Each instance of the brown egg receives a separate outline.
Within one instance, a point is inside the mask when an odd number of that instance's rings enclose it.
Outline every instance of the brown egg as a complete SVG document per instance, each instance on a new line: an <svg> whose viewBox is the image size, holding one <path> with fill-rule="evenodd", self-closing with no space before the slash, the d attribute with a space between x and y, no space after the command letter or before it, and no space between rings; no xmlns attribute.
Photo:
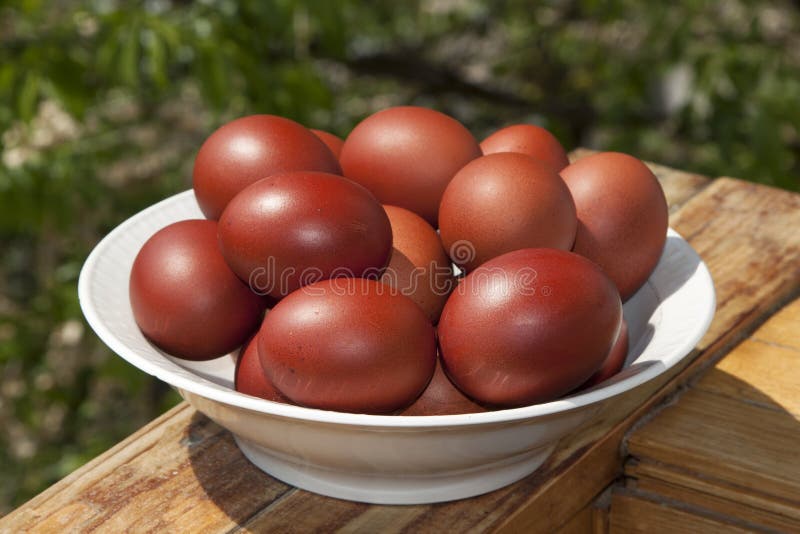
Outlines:
<svg viewBox="0 0 800 534"><path fill-rule="evenodd" d="M584 157L560 172L574 198L579 222L573 250L599 264L616 284L624 303L642 286L657 265L664 247L668 225L668 208L662 188L653 173L639 160L626 154L607 152Z"/></svg>
<svg viewBox="0 0 800 534"><path fill-rule="evenodd" d="M629 339L627 322L623 319L621 323L620 331L614 344L608 356L599 370L592 375L579 389L585 389L605 381L615 375L622 370L628 353L629 343Z"/></svg>
<svg viewBox="0 0 800 534"><path fill-rule="evenodd" d="M193 171L194 190L200 208L208 219L218 219L229 201L239 192L256 181L276 173L291 171L318 171L341 174L341 170L336 158L322 141L309 130L297 123L285 118L269 115L253 115L234 120L222 126L209 136L201 147L196 158Z"/></svg>
<svg viewBox="0 0 800 534"><path fill-rule="evenodd" d="M420 107L402 106L382 110L368 117L356 126L345 141L340 157L341 166L346 176L370 189L382 203L403 207L420 215L436 228L440 200L446 186L455 173L468 162L482 155L478 143L469 131L455 119L437 111Z"/></svg>
<svg viewBox="0 0 800 534"><path fill-rule="evenodd" d="M354 278L337 278L316 283L294 292L279 302L266 316L259 334L259 353L262 366L274 385L292 401L308 407L356 413L391 413L412 403L429 383L435 367L436 347L434 328L419 307L407 297L390 292L388 287L378 281Z"/></svg>
<svg viewBox="0 0 800 534"><path fill-rule="evenodd" d="M558 175L543 164L526 155L506 152L481 157L469 163L458 172L447 187L442 199L439 216L441 239L452 260L468 272L485 262L504 253L524 248L545 247L569 250L573 244L577 223L575 208L569 190Z"/></svg>
<svg viewBox="0 0 800 534"><path fill-rule="evenodd" d="M326 131L315 129L311 129L311 132L315 134L329 149L337 158L340 156L341 151L344 141L339 137Z"/></svg>
<svg viewBox="0 0 800 534"><path fill-rule="evenodd" d="M436 368L430 382L419 398L410 406L399 414L406 416L419 416L448 415L485 412L485 408L475 403L456 388L446 375L437 357Z"/></svg>
<svg viewBox="0 0 800 534"><path fill-rule="evenodd" d="M257 292L280 298L308 283L336 276L379 277L388 262L392 245L391 226L384 210L371 193L361 186L340 176L313 172L294 172L274 175L249 186L231 201L219 220L219 243L223 255L235 273Z"/></svg>
<svg viewBox="0 0 800 534"><path fill-rule="evenodd" d="M393 237L393 249L391 259L380 281L390 285L419 305L433 323L437 322L454 282L450 261L443 248L438 234L424 219L412 212L395 206L383 205L391 225Z"/></svg>
<svg viewBox="0 0 800 534"><path fill-rule="evenodd" d="M438 329L442 363L450 379L466 394L480 403L505 407L514 407L553 400L573 390L587 380L604 362L618 333L622 313L620 300L614 284L597 265L579 255L555 249L524 249L509 253L489 261L468 275L451 295L444 309Z"/></svg>
<svg viewBox="0 0 800 534"><path fill-rule="evenodd" d="M257 335L255 335L242 347L236 364L234 386L236 391L249 395L280 403L291 403L288 399L278 391L266 376L262 368L258 354L258 346Z"/></svg>
<svg viewBox="0 0 800 534"><path fill-rule="evenodd" d="M265 306L264 299L252 292L230 269L219 252L217 241L217 222L204 220L187 220L172 224L158 231L143 245L132 266L129 288L131 306L135 320L144 335L165 352L178 357L191 360L207 360L221 356L238 348L258 326Z"/></svg>
<svg viewBox="0 0 800 534"><path fill-rule="evenodd" d="M538 126L527 124L519 124L503 128L495 132L484 140L480 145L484 155L502 152L513 152L525 154L546 164L555 172L559 172L569 164L566 152L557 139L547 130Z"/></svg>

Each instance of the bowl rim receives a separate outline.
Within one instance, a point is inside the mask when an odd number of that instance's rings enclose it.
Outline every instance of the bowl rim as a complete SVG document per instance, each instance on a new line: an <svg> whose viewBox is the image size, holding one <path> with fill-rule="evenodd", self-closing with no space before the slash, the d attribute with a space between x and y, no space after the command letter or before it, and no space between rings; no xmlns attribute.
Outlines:
<svg viewBox="0 0 800 534"><path fill-rule="evenodd" d="M392 429L455 427L469 425L506 423L551 415L587 407L628 391L667 371L692 351L708 329L713 318L716 306L716 297L710 271L694 249L672 228L668 228L667 237L678 237L690 252L696 256L697 270L691 277L700 277L700 285L709 293L700 300L702 319L682 342L673 346L659 361L660 365L651 365L637 373L606 385L553 401L516 408L466 414L420 416L363 414L331 411L279 403L244 394L198 377L194 379L162 368L139 354L118 338L106 324L92 300L92 282L97 271L97 263L126 231L141 219L175 204L186 201L185 197L194 195L191 189L162 200L133 215L114 228L97 244L87 258L81 270L78 285L79 302L85 318L96 334L112 351L139 369L179 389L228 405L273 416L320 423Z"/></svg>

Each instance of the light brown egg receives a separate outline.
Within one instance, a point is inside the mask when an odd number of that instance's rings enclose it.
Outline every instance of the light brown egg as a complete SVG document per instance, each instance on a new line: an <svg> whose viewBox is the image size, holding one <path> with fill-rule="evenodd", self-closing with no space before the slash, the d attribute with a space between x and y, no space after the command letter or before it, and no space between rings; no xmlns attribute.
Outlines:
<svg viewBox="0 0 800 534"><path fill-rule="evenodd" d="M419 306L433 323L437 322L454 282L450 260L445 252L438 234L422 217L406 209L394 206L383 205L391 225L393 237L393 250L389 264L380 281L390 285L401 294L407 296Z"/></svg>
<svg viewBox="0 0 800 534"><path fill-rule="evenodd" d="M437 225L437 216L442 193L453 175L468 162L481 155L480 147L471 133L456 119L435 110L414 106L400 106L382 110L366 118L354 128L345 141L339 159L345 176L367 187L382 203L400 206L419 214L432 225Z"/></svg>
<svg viewBox="0 0 800 534"><path fill-rule="evenodd" d="M342 147L344 143L344 140L335 135L323 130L311 129L311 132L321 139L338 160Z"/></svg>
<svg viewBox="0 0 800 534"><path fill-rule="evenodd" d="M400 415L415 416L449 415L485 412L485 408L474 402L461 392L450 380L445 373L438 358L436 368L430 382L419 398L410 406L400 413Z"/></svg>
<svg viewBox="0 0 800 534"><path fill-rule="evenodd" d="M664 247L668 225L668 208L663 191L657 179L644 163L630 155L606 151L583 158L564 169L561 175L572 193L579 222L573 250L599 264L615 283L624 303L642 286L657 265Z"/></svg>
<svg viewBox="0 0 800 534"><path fill-rule="evenodd" d="M285 403L291 403L288 399L278 391L267 377L262 368L258 354L258 336L256 333L241 349L236 364L235 370L234 387L238 392L276 402Z"/></svg>
<svg viewBox="0 0 800 534"><path fill-rule="evenodd" d="M234 120L224 125L211 134L199 149L193 169L193 182L195 195L199 205L205 216L210 219L218 219L231 199L248 186L263 178L280 172L297 171L317 171L341 174L341 169L336 158L323 141L303 126L286 118L270 115L251 115Z"/></svg>
<svg viewBox="0 0 800 534"><path fill-rule="evenodd" d="M553 171L558 172L570 164L565 150L555 136L545 129L535 125L527 124L518 124L503 128L495 132L485 139L480 145L484 155L502 152L515 152L528 155L548 165Z"/></svg>
<svg viewBox="0 0 800 534"><path fill-rule="evenodd" d="M364 276L379 278L391 255L392 231L385 211L370 192L363 187L343 177L320 172L293 172L270 176L247 187L229 203L219 221L219 248L233 271L259 293L280 298L300 287L321 279L339 276Z"/></svg>
<svg viewBox="0 0 800 534"><path fill-rule="evenodd" d="M379 281L359 278L336 278L315 283L294 292L283 299L267 314L259 334L259 355L263 369L276 388L293 402L309 407L355 413L388 414L408 406L421 394L433 375L436 359L435 330L420 308L405 296L393 294Z"/></svg>
<svg viewBox="0 0 800 534"><path fill-rule="evenodd" d="M545 165L526 155L506 152L481 157L469 163L458 172L447 187L441 202L439 218L441 239L452 260L469 272L485 262L505 253L524 248L545 247L569 250L573 244L577 223L575 208L569 190L559 175Z"/></svg>
<svg viewBox="0 0 800 534"><path fill-rule="evenodd" d="M629 338L627 322L623 319L617 339L611 349L610 353L601 367L592 377L578 389L581 390L598 384L612 377L622 370L629 350Z"/></svg>
<svg viewBox="0 0 800 534"><path fill-rule="evenodd" d="M575 389L599 369L606 359L619 331L622 312L619 296L613 283L596 264L576 254L561 250L540 248L514 251L489 261L467 275L448 300L438 327L439 343L443 367L451 379L463 392L483 404L505 407L515 407L553 400Z"/></svg>

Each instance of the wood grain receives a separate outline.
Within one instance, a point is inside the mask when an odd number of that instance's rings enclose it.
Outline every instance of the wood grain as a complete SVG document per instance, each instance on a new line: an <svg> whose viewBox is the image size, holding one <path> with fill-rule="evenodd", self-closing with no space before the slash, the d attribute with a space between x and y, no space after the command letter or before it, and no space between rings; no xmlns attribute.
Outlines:
<svg viewBox="0 0 800 534"><path fill-rule="evenodd" d="M671 225L686 238L709 266L717 292L717 311L713 324L700 346L704 347L734 325L742 321L758 306L789 284L793 293L800 278L800 195L726 178L720 178L702 192L688 201L681 210L671 217Z"/></svg>
<svg viewBox="0 0 800 534"><path fill-rule="evenodd" d="M607 534L609 531L609 521L608 519L611 494L610 489L601 496L578 512L563 525L553 531L557 534Z"/></svg>
<svg viewBox="0 0 800 534"><path fill-rule="evenodd" d="M540 470L518 483L477 498L435 505L402 507L371 506L321 497L291 488L255 469L237 450L229 434L183 404L0 521L0 531L41 530L46 521L55 521L60 529L113 530L124 524L164 530L198 530L220 532L241 528L256 531L299 531L309 528L363 532L378 530L423 532L432 531L553 531L583 509L622 472L621 440L632 424L753 329L774 309L797 290L800 259L800 236L797 232L800 197L765 187L728 179L714 181L672 215L672 224L686 237L711 268L718 294L719 308L710 334L688 361L661 378L621 396L590 425L564 443Z"/></svg>
<svg viewBox="0 0 800 534"><path fill-rule="evenodd" d="M796 461L800 432L800 314L800 299L796 299L772 317L752 335L691 385L690 389L629 436L627 447L634 459L627 462L625 470L629 486L667 500L684 503L753 525L789 532L800 531L800 462Z"/></svg>
<svg viewBox="0 0 800 534"><path fill-rule="evenodd" d="M556 530L554 534L587 534L589 533L596 534L595 525L595 515L593 507L591 505L584 508L573 516L566 524Z"/></svg>
<svg viewBox="0 0 800 534"><path fill-rule="evenodd" d="M699 390L691 390L683 395L677 404L667 408L650 423L631 435L628 441L628 449L632 456L680 466L705 477L710 477L736 486L757 488L777 501L787 501L796 507L800 519L800 464L797 460L800 440L800 423L790 414L766 409L720 395Z"/></svg>
<svg viewBox="0 0 800 534"><path fill-rule="evenodd" d="M758 341L785 348L800 351L800 299L793 302L780 311L778 315L771 319L755 332L752 337L753 341Z"/></svg>
<svg viewBox="0 0 800 534"><path fill-rule="evenodd" d="M666 465L646 460L631 460L626 464L627 486L670 501L685 503L695 508L709 511L723 516L745 518L754 525L783 532L800 532L800 521L791 517L793 511L791 506L783 505L756 491L750 491L746 488L730 486L719 481L700 477L695 473L679 467Z"/></svg>
<svg viewBox="0 0 800 534"><path fill-rule="evenodd" d="M692 510L656 500L648 499L646 494L628 491L618 491L613 494L609 519L611 532L652 534L667 533L688 533L723 534L753 532L745 526L739 526L715 517L702 515Z"/></svg>
<svg viewBox="0 0 800 534"><path fill-rule="evenodd" d="M780 412L787 412L800 419L800 349L792 349L751 338L743 342L695 384L694 389L726 396L739 401ZM796 336L800 337L800 320L796 324Z"/></svg>
<svg viewBox="0 0 800 534"><path fill-rule="evenodd" d="M130 527L138 531L193 531L224 532L241 523L291 488L252 467L239 451L229 433L196 412L187 403L182 403L13 512L0 521L0 533L77 531L84 532L120 532Z"/></svg>

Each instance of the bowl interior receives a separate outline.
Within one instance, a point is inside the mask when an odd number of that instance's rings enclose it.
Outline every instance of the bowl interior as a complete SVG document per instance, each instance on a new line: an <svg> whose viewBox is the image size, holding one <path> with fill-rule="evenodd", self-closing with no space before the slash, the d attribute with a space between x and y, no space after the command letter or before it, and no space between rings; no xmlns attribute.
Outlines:
<svg viewBox="0 0 800 534"><path fill-rule="evenodd" d="M305 408L275 403L241 394L233 390L234 359L229 355L206 362L191 362L172 357L160 351L144 338L134 321L129 300L128 283L132 264L141 246L156 231L178 220L204 218L191 191L186 191L154 205L125 221L101 241L88 258L82 270L79 283L80 303L87 320L98 335L111 349L135 366L177 388L223 403L285 417L335 423L391 427L442 426L500 422L551 414L596 403L628 390L657 376L688 354L707 329L713 315L715 304L713 283L706 267L688 243L670 228L662 259L648 281L624 306L624 314L629 326L630 346L625 369L615 377L584 392L551 402L520 408L475 414L421 417L350 414Z"/></svg>

